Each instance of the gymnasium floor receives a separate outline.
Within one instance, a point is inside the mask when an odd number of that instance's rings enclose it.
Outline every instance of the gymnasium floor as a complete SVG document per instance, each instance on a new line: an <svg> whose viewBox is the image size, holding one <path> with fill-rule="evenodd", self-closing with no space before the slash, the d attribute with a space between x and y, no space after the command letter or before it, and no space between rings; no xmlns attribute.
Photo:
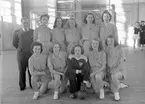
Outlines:
<svg viewBox="0 0 145 104"><path fill-rule="evenodd" d="M129 48L124 48L127 60L126 63L127 77L127 81L126 79L125 83L129 84L129 88L123 89L120 90L120 94L121 100L117 102L113 100L113 96L112 94L108 94L106 95L104 100L99 100L97 97L90 94L86 100L80 100L78 99L74 100L70 99L68 94L64 94L60 99L61 100L54 100L52 99L53 95L53 93L51 90L45 95L38 100L32 100L33 92L29 87L24 91L19 91L18 82L18 70L16 58L16 53L15 51L11 51L1 52L0 59L0 104L145 104L145 51L133 51L133 49ZM27 86L28 86L28 82L27 81Z"/></svg>

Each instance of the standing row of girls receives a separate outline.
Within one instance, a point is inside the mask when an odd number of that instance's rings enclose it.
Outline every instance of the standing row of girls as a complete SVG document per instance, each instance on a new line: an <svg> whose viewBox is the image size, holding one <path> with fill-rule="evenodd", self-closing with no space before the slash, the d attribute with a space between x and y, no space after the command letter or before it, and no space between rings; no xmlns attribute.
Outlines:
<svg viewBox="0 0 145 104"><path fill-rule="evenodd" d="M106 68L109 69L110 77L111 77L110 84L111 89L114 94L115 100L120 100L119 92L120 84L120 80L125 78L123 65L124 57L122 49L117 43L118 40L117 35L117 31L116 26L110 23L111 19L111 14L106 10L102 15L102 22L101 26L95 26L95 18L93 14L89 13L85 16L84 21L85 25L80 29L78 29L75 19L72 18L68 20L68 28L64 30L62 27L62 19L58 16L54 24L54 29L52 30L47 27L47 24L49 19L49 15L42 15L40 19L42 24L41 26L37 28L34 32L34 42L32 46L33 55L29 58L29 69L32 76L32 86L35 91L33 99L37 99L42 94L46 92L49 83L52 78L55 82L55 89L53 98L58 99L61 92L63 92L66 87L68 77L70 84L69 90L71 98L77 98L77 93L80 89L81 83L85 83L88 88L91 84L96 93L99 89L100 95L100 99L104 99L104 91L103 87L105 82L103 80L105 76L106 72Z"/></svg>

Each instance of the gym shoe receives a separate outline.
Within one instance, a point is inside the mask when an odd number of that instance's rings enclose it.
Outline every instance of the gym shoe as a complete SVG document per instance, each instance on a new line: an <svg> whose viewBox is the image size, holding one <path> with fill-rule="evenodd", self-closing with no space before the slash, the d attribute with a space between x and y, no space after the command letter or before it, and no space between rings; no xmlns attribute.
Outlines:
<svg viewBox="0 0 145 104"><path fill-rule="evenodd" d="M120 100L119 92L115 92L114 94L115 98L116 101Z"/></svg>
<svg viewBox="0 0 145 104"><path fill-rule="evenodd" d="M39 96L39 92L34 92L34 94L33 99L36 100L37 100Z"/></svg>
<svg viewBox="0 0 145 104"><path fill-rule="evenodd" d="M75 97L77 97L75 93L71 94L70 93L70 98L75 99L77 98Z"/></svg>
<svg viewBox="0 0 145 104"><path fill-rule="evenodd" d="M100 99L104 99L104 89L100 89Z"/></svg>
<svg viewBox="0 0 145 104"><path fill-rule="evenodd" d="M119 89L120 88L128 88L128 85L124 84L125 83L120 83Z"/></svg>
<svg viewBox="0 0 145 104"><path fill-rule="evenodd" d="M58 99L58 91L55 91L54 94L53 99L56 100Z"/></svg>

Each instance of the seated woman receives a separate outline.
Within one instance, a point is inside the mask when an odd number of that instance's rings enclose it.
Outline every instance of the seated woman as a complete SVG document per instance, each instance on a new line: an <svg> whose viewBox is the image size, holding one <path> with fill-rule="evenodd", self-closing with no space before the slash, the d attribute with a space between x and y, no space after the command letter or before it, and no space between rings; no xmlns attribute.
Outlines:
<svg viewBox="0 0 145 104"><path fill-rule="evenodd" d="M76 99L76 94L80 89L81 83L85 83L87 87L90 87L90 85L88 81L89 80L90 70L88 65L88 61L86 56L82 55L84 54L84 50L83 49L80 45L77 45L72 48L72 52L71 53L73 54L70 54L67 61L68 63L68 68L67 73L68 71L68 76L70 84L69 91L71 93L70 97L74 99L75 97Z"/></svg>
<svg viewBox="0 0 145 104"><path fill-rule="evenodd" d="M34 93L33 99L38 99L38 98L40 94L44 94L45 93L47 89L48 83L49 82L51 77L50 78L50 74L49 70L46 65L47 63L47 56L41 53L43 51L42 48L42 44L38 42L34 42L31 47L33 52L33 54L29 59L29 67L30 73L32 76L31 78L32 86L35 92Z"/></svg>
<svg viewBox="0 0 145 104"><path fill-rule="evenodd" d="M114 94L115 98L115 100L119 100L120 99L119 92L119 88L125 87L129 87L128 86L120 82L121 80L125 79L125 70L123 66L124 62L124 54L122 49L120 45L118 45L118 44L114 38L113 36L108 36L108 39L107 37L105 44L106 42L107 50L106 48L107 62L107 68L109 71L111 80L110 78L110 81L111 89Z"/></svg>
<svg viewBox="0 0 145 104"><path fill-rule="evenodd" d="M66 65L66 53L62 51L61 52L61 47L59 43L55 43L52 50L52 54L49 55L48 60L48 64L47 64L50 70L52 77L54 78L55 90L53 99L55 99L55 100L59 98L59 93L64 91L61 90L64 90L66 84L67 83L65 79ZM65 80L66 83L64 83Z"/></svg>
<svg viewBox="0 0 145 104"><path fill-rule="evenodd" d="M101 42L98 40L92 40L91 45L91 51L89 55L89 62L91 67L91 71L92 73L90 74L93 90L94 88L95 92L97 92L99 88L100 94L100 99L103 99L104 97L104 89L103 89L105 82L103 80L105 74L106 62L106 55L104 51L102 51Z"/></svg>

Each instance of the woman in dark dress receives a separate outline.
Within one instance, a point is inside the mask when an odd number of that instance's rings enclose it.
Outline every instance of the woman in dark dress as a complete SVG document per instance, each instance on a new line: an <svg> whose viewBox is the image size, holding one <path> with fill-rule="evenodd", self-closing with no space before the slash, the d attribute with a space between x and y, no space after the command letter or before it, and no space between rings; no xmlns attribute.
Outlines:
<svg viewBox="0 0 145 104"><path fill-rule="evenodd" d="M142 51L144 44L145 46L145 28L144 21L141 21L140 29L141 27L140 36L140 47Z"/></svg>
<svg viewBox="0 0 145 104"><path fill-rule="evenodd" d="M86 83L84 84L88 87L90 87L90 84L88 80L89 80L90 71L88 63L88 61L87 57L83 55L84 51L82 47L80 45L76 45L75 48L74 46L71 53L68 57L68 76L70 84L70 87L69 92L71 93L70 97L72 98L76 98L76 94L80 89L81 83Z"/></svg>

